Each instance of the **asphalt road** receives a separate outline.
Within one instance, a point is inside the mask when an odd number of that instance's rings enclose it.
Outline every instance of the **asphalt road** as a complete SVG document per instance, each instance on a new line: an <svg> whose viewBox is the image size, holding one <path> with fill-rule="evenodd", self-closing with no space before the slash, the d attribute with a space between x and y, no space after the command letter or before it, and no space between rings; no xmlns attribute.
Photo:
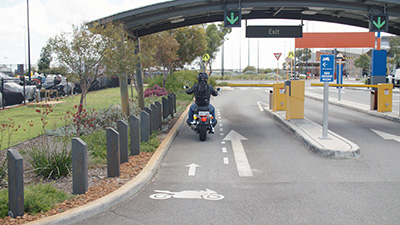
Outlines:
<svg viewBox="0 0 400 225"><path fill-rule="evenodd" d="M340 99L342 100L346 100L364 104L369 105L370 105L371 97L371 89L363 88L345 88L341 90L340 91ZM400 96L398 90L398 88L395 88L396 92L392 94L392 111L395 112L399 113L400 103ZM339 89L338 89L334 87L330 87L329 90L329 94L330 98L339 99ZM306 89L310 92L317 93L322 95L323 93L323 87L312 87L307 85Z"/></svg>
<svg viewBox="0 0 400 225"><path fill-rule="evenodd" d="M200 142L197 135L184 125L166 155L158 171L150 183L139 193L102 214L79 223L80 224L262 224L397 224L400 219L400 168L397 164L400 160L399 142L384 140L370 128L394 134L399 134L398 124L342 108L330 106L329 129L347 138L361 147L361 158L346 160L335 160L318 157L305 148L299 140L283 128L264 112L260 111L257 102L268 102L268 88L234 88L220 92L220 96L211 99L220 117L215 134L208 136L207 141ZM305 117L318 123L322 123L322 102L306 99Z"/></svg>

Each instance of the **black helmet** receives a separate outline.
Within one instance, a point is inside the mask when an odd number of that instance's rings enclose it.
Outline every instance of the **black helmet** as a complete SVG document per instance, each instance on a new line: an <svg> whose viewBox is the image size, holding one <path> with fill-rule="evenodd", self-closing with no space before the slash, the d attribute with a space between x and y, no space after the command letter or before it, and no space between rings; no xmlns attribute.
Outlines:
<svg viewBox="0 0 400 225"><path fill-rule="evenodd" d="M205 81L206 84L208 80L208 75L205 73L199 73L197 77L199 84L201 81Z"/></svg>

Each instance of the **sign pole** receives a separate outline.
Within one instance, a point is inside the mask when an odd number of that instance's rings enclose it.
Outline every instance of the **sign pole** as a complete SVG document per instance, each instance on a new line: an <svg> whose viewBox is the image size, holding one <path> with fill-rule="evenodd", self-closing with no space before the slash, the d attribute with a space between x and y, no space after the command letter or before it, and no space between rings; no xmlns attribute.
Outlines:
<svg viewBox="0 0 400 225"><path fill-rule="evenodd" d="M342 84L342 78L343 80L342 75L341 61L339 59L339 65L338 78L336 79L339 79L339 84ZM338 93L338 101L341 101L341 91L342 87L337 87L339 88Z"/></svg>
<svg viewBox="0 0 400 225"><path fill-rule="evenodd" d="M323 128L322 135L321 139L328 139L328 128L329 96L329 82L331 82L334 80L335 56L333 55L321 55L320 68L320 81L325 83L324 84L324 92L323 113Z"/></svg>
<svg viewBox="0 0 400 225"><path fill-rule="evenodd" d="M292 59L290 59L290 65L291 75L293 75L293 68L292 63ZM289 78L288 77L288 79L289 79Z"/></svg>
<svg viewBox="0 0 400 225"><path fill-rule="evenodd" d="M279 64L279 60L277 60L277 75L276 73L277 80L277 84L278 82L278 77L279 71L278 70Z"/></svg>
<svg viewBox="0 0 400 225"><path fill-rule="evenodd" d="M323 131L321 139L328 139L328 120L329 102L329 82L324 82L324 94L323 111Z"/></svg>
<svg viewBox="0 0 400 225"><path fill-rule="evenodd" d="M287 79L285 80L290 80L288 79L288 75L289 69L287 67L289 67L289 60L287 59L289 59L287 56L286 61L286 66L287 75Z"/></svg>

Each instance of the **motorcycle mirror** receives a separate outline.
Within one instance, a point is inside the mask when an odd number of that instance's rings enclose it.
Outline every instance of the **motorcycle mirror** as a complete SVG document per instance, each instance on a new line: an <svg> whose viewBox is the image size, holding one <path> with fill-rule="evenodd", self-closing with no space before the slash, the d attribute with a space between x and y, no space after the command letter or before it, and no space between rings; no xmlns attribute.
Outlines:
<svg viewBox="0 0 400 225"><path fill-rule="evenodd" d="M183 87L184 89L188 89L189 87L185 85Z"/></svg>
<svg viewBox="0 0 400 225"><path fill-rule="evenodd" d="M217 88L217 91L221 91L221 88Z"/></svg>

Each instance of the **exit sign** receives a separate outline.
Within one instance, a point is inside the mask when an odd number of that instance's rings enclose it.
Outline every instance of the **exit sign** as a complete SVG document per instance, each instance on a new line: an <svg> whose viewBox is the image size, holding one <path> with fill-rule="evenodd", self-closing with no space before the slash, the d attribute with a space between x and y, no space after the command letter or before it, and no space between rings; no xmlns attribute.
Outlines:
<svg viewBox="0 0 400 225"><path fill-rule="evenodd" d="M224 26L227 27L241 27L241 21L242 17L241 14L241 10L228 10L227 8L224 12Z"/></svg>
<svg viewBox="0 0 400 225"><path fill-rule="evenodd" d="M295 38L299 38L303 37L302 26L247 26L246 29L246 37L249 38L287 38L291 37Z"/></svg>
<svg viewBox="0 0 400 225"><path fill-rule="evenodd" d="M389 17L387 14L383 14L379 15L370 14L369 29L370 32L388 32L389 24Z"/></svg>

